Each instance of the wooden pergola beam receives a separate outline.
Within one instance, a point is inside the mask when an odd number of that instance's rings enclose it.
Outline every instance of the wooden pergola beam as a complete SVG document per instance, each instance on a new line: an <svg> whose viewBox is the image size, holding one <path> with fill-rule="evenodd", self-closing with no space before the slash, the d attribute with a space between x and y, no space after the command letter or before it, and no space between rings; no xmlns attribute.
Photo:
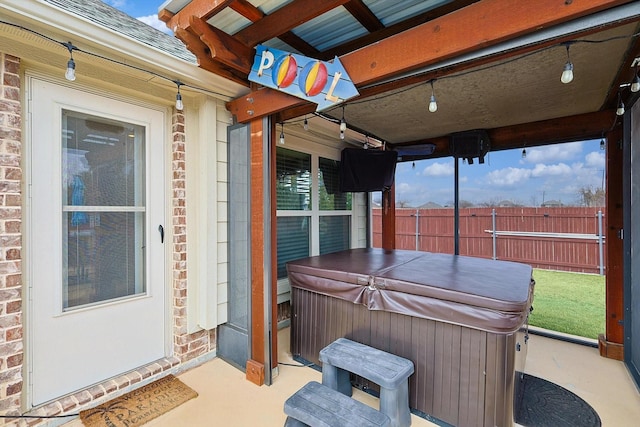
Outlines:
<svg viewBox="0 0 640 427"><path fill-rule="evenodd" d="M360 86L378 83L398 75L437 63L481 48L486 47L563 22L568 21L628 2L630 0L584 0L580 2L569 2L557 0L539 0L535 2L524 2L517 0L483 0L383 40L377 43L344 55L340 59L354 84ZM298 100L290 96L289 105L281 100L272 107L264 109L249 108L244 96L227 104L229 110L235 114L239 122L245 122L253 118L272 114L300 104ZM266 98L277 91L268 89L261 97ZM245 113L250 110L254 113L251 116ZM252 93L248 98L255 98Z"/></svg>
<svg viewBox="0 0 640 427"><path fill-rule="evenodd" d="M347 2L349 0L297 0L284 6L235 34L236 38L247 46L253 47L262 42L271 39L289 31L303 23L308 21L330 10Z"/></svg>
<svg viewBox="0 0 640 427"><path fill-rule="evenodd" d="M246 86L248 86L246 75L242 75L222 66L219 62L213 60L210 56L210 49L202 42L198 36L184 29L177 29L174 35L186 45L192 53L194 53L201 68L228 79L236 83Z"/></svg>
<svg viewBox="0 0 640 427"><path fill-rule="evenodd" d="M491 151L499 151L518 148L523 148L526 140L526 148L530 147L583 140L600 138L610 130L617 117L614 109L535 122L492 129L487 130L491 145ZM448 135L440 137L408 142L395 145L399 146L407 146L427 144L434 144L436 147L434 153L429 158L438 158L450 156Z"/></svg>
<svg viewBox="0 0 640 427"><path fill-rule="evenodd" d="M236 70L243 74L248 75L252 65L252 57L254 50L248 47L224 32L207 24L204 20L193 15L190 19L189 30L199 36L200 40L208 46L210 50L210 57L226 66Z"/></svg>
<svg viewBox="0 0 640 427"><path fill-rule="evenodd" d="M185 29L189 29L191 17L195 16L196 17L205 20L205 21L223 10L235 0L192 0L182 9L178 13L174 14L164 9L158 12L158 18L166 23L168 28L172 30L174 33L180 28Z"/></svg>

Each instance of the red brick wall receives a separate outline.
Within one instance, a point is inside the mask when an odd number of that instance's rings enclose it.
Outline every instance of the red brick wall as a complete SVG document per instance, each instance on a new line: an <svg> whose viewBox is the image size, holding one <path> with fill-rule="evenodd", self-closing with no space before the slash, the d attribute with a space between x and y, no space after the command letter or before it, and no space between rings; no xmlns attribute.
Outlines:
<svg viewBox="0 0 640 427"><path fill-rule="evenodd" d="M22 148L20 91L21 87L19 73L20 59L0 52L0 212L0 413L19 410L23 383L22 375L23 355L22 280L22 236L21 231L22 209L22 195L21 184L22 180L21 157Z"/></svg>

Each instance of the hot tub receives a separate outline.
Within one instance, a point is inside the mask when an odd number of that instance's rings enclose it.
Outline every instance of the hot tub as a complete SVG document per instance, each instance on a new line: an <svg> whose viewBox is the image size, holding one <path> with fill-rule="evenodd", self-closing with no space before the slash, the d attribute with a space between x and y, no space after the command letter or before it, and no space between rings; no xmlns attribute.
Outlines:
<svg viewBox="0 0 640 427"><path fill-rule="evenodd" d="M523 372L526 355L526 325L533 297L532 268L524 264L460 256L403 250L354 249L290 262L287 266L291 289L292 316L291 323L291 350L294 356L319 365L319 351L339 337L345 337L412 360L415 366L415 373L410 377L409 396L411 409L455 426L513 426L519 377L516 372ZM359 377L353 379L356 387L376 389L374 385Z"/></svg>

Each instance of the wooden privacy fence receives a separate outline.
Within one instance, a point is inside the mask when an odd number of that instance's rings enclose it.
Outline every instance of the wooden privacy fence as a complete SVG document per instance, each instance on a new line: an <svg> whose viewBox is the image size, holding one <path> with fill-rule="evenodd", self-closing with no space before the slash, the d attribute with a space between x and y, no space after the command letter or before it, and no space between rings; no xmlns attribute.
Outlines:
<svg viewBox="0 0 640 427"><path fill-rule="evenodd" d="M459 210L459 254L478 257L520 262L528 264L535 268L599 274L605 274L606 256L604 236L606 221L602 207L552 207L546 208L524 207L497 207L493 208L465 208ZM396 248L454 254L454 208L431 209L397 208L396 213ZM381 209L373 208L373 247L382 247Z"/></svg>

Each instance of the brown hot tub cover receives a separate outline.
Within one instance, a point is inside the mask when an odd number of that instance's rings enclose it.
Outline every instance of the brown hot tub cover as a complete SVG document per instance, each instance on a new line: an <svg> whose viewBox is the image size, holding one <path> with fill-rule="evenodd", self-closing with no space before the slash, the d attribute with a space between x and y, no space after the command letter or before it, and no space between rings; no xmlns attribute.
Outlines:
<svg viewBox="0 0 640 427"><path fill-rule="evenodd" d="M435 320L500 334L514 333L526 322L533 295L532 267L524 264L454 255L400 250L389 251L375 248L349 250L290 262L287 265L291 286L304 289L366 306L370 310L381 310L410 316Z"/></svg>

